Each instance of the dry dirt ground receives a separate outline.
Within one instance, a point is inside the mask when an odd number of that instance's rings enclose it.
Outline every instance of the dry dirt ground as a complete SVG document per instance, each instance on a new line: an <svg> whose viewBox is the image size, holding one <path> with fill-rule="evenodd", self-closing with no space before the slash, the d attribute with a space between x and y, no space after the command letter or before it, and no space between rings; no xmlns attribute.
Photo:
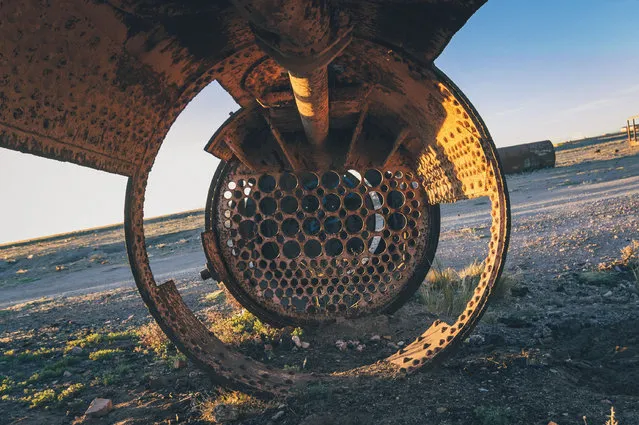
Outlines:
<svg viewBox="0 0 639 425"><path fill-rule="evenodd" d="M513 221L505 282L478 328L457 354L437 368L411 376L385 379L349 376L299 389L289 398L262 403L239 394L224 393L191 365L173 368L180 355L150 331L150 316L133 286L124 251L122 229L117 226L0 247L0 423L14 424L144 424L211 423L213 407L220 402L239 417L235 423L254 424L549 424L604 425L613 405L620 425L639 424L639 281L623 262L621 250L639 239L639 153L619 141L560 147L557 168L508 177ZM247 354L280 367L318 372L341 370L378 359L425 327L423 322L433 320L426 308L434 306L446 317L445 306L420 294L392 317L382 316L353 325L339 324L328 328L296 330L312 345L306 350L293 349L288 332L275 331L232 309L213 281L200 282L198 272L204 262L199 240L203 217L200 211L155 220L147 225L152 267L160 280L174 277L187 303L205 319L225 323L219 331L238 334L227 338ZM442 230L436 268L443 275L448 267L459 270L484 257L488 228L488 204L483 198L442 207ZM115 409L102 419L81 418L94 397L112 398ZM340 351L334 344L338 340L357 340L366 348ZM381 341L370 341L373 335L382 335Z"/></svg>

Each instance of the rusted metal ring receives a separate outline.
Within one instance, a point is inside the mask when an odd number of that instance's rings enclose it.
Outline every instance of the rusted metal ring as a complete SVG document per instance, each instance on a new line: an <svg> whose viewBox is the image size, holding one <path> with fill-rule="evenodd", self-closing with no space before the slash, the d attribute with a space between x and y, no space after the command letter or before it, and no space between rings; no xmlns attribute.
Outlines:
<svg viewBox="0 0 639 425"><path fill-rule="evenodd" d="M405 303L421 285L432 264L439 236L439 205L430 205L415 173L406 169L382 172L372 169L360 173L355 170L295 173L287 172L260 174L247 170L238 162L220 164L221 172L216 174L211 185L206 213L206 230L215 236L204 238L204 247L211 269L223 269L225 288L248 309L263 320L275 325L309 325L333 320L338 317L353 318L363 315L382 312L391 313ZM215 260L213 252L219 255L221 261Z"/></svg>
<svg viewBox="0 0 639 425"><path fill-rule="evenodd" d="M325 375L294 374L288 371L278 370L246 357L227 347L201 323L185 304L172 281L157 286L150 268L145 243L143 221L143 205L149 168L137 171L128 181L125 208L125 232L129 259L135 280L142 297L154 317L162 329L183 353L220 385L253 393L264 397L285 393L313 379L329 377ZM385 375L389 368L406 372L412 372L441 360L455 348L472 330L484 312L493 287L503 268L509 235L509 202L506 186L493 143L479 116L457 88L442 74L438 76L462 109L466 111L477 130L476 144L472 147L482 152L486 178L484 192L490 198L492 222L488 256L485 261L485 269L472 298L461 315L451 325L438 320L413 342L385 360L359 369L358 373L380 374Z"/></svg>

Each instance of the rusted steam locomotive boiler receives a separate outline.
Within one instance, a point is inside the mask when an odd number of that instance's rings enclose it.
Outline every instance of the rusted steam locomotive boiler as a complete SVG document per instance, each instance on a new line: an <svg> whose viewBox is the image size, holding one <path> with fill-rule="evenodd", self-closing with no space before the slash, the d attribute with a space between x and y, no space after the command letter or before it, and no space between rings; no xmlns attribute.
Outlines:
<svg viewBox="0 0 639 425"><path fill-rule="evenodd" d="M410 373L449 354L470 333L483 313L504 264L509 235L509 199L495 147L482 120L465 96L433 63L452 37L485 1L459 0L269 0L199 1L133 0L44 2L8 0L0 8L0 146L126 176L125 233L130 266L141 295L158 324L180 350L221 384L262 395L284 392L296 384L316 377L277 370L227 348L186 306L172 281L155 282L145 247L143 214L146 180L169 127L191 99L215 79L241 106L212 137L204 150L222 160L206 197L206 215L202 240L209 275L222 282L239 303L269 324L311 324L398 310L424 281L438 245L441 204L479 197L490 199L492 224L483 274L464 310L454 322L434 321L416 340L366 371L372 374L391 368Z"/></svg>

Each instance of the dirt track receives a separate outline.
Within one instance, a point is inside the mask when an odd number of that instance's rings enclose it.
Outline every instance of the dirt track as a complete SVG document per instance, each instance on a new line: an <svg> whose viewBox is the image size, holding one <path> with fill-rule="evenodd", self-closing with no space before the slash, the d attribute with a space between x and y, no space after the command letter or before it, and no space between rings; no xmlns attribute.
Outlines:
<svg viewBox="0 0 639 425"><path fill-rule="evenodd" d="M302 425L335 424L549 424L582 424L603 425L612 404L617 409L620 425L639 425L639 286L627 272L592 273L598 265L620 258L620 250L639 236L639 155L618 142L560 151L557 168L509 178L513 223L507 269L519 288L492 305L474 334L480 336L465 344L459 353L439 368L404 379L378 379L350 376L333 383L315 385L286 400L280 400L255 416L245 418L241 423ZM0 257L16 261L0 263L0 307L55 294L55 298L0 311L0 351L34 349L53 342L57 334L63 341L72 333L94 329L121 330L147 322L148 315L134 289L126 263L120 229L67 238L66 242L47 242L0 248ZM201 420L197 401L215 388L192 369L172 371L150 358L133 356L133 346L123 345L124 354L103 368L133 361L140 373L131 373L118 385L87 384L101 372L97 362L85 361L76 366L69 381L87 382L84 392L64 407L30 409L18 402L0 402L0 411L12 424L72 423L95 395L112 397L118 408L106 418L93 423L113 424L180 423L208 423ZM216 287L211 282L200 283L198 273L203 260L198 239L201 214L194 213L178 220L169 219L149 226L149 241L153 269L160 275L172 269L183 272L163 276L175 278L187 303L200 312L207 307L202 296ZM440 265L460 268L481 257L487 236L487 202L479 199L442 207L443 224L438 257ZM305 334L312 347L305 352L277 351L272 364L300 367L304 363L311 372L329 369L339 362L348 363L383 354L388 347L370 343L364 355L336 350L333 340L347 336L349 330L334 328L327 332ZM405 327L423 316L418 303L412 302L384 323L397 343ZM364 342L379 328L356 328ZM57 388L65 383L57 380L41 382L42 388ZM29 364L20 364L20 374L32 374ZM275 422L271 418L280 410L286 412ZM55 265L64 265L67 269L56 272Z"/></svg>

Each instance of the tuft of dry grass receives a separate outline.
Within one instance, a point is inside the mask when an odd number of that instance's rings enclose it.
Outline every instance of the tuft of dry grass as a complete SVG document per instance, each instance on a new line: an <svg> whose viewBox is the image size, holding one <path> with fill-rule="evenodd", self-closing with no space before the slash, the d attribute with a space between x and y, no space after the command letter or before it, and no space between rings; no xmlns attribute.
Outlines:
<svg viewBox="0 0 639 425"><path fill-rule="evenodd" d="M223 393L216 398L210 398L203 401L199 406L200 415L202 420L211 423L223 423L221 416L228 416L228 413L223 415L222 412L227 412L231 410L235 411L238 420L243 419L261 413L272 406L269 404L249 395L236 391L232 391Z"/></svg>
<svg viewBox="0 0 639 425"><path fill-rule="evenodd" d="M633 275L635 279L635 284L639 290L639 241L633 240L628 246L624 247L621 251L621 260L624 265L630 270Z"/></svg>
<svg viewBox="0 0 639 425"><path fill-rule="evenodd" d="M156 322L152 321L139 327L136 331L140 344L144 347L153 351L160 357L167 357L173 346L172 344Z"/></svg>
<svg viewBox="0 0 639 425"><path fill-rule="evenodd" d="M599 271L609 271L614 270L629 271L634 279L637 289L639 289L639 240L632 240L630 244L620 250L621 255L619 259L610 263L603 263L599 264Z"/></svg>
<svg viewBox="0 0 639 425"><path fill-rule="evenodd" d="M442 269L441 267L434 266L426 277L426 281L420 288L418 292L418 298L420 302L426 306L431 313L454 317L463 311L477 284L483 268L480 263L474 262L471 265L459 272L451 268Z"/></svg>
<svg viewBox="0 0 639 425"><path fill-rule="evenodd" d="M459 271L449 268L444 269L434 264L426 278L425 282L418 291L418 300L426 306L431 313L452 317L456 316L462 313L473 294L476 287L484 270L484 263L476 260L465 268ZM503 273L493 288L491 300L495 301L505 298L516 281L515 277Z"/></svg>

